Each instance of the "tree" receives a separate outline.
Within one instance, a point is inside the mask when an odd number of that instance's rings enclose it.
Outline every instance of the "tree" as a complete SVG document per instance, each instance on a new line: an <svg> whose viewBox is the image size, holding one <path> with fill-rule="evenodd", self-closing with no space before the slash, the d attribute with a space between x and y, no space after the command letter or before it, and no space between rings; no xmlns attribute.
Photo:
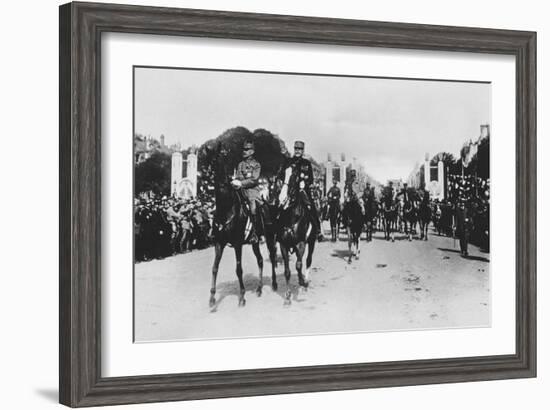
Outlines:
<svg viewBox="0 0 550 410"><path fill-rule="evenodd" d="M239 162L242 161L242 150L244 142L248 140L253 142L255 146L255 157L261 165L262 171L262 176L269 177L275 174L279 169L286 157L286 147L283 141L279 137L267 130L263 129L258 129L253 132L242 126L238 126L225 131L219 136L204 143L198 150L198 163L199 169L204 180L209 180L208 175L212 173L212 163L217 149L222 145L228 153L227 159L231 168L236 168Z"/></svg>
<svg viewBox="0 0 550 410"><path fill-rule="evenodd" d="M489 137L482 139L479 143L478 148L466 170L465 170L468 175L475 175L481 178L486 179L490 178L490 148Z"/></svg>
<svg viewBox="0 0 550 410"><path fill-rule="evenodd" d="M135 166L135 174L134 183L135 195L144 192L152 191L158 195L169 195L171 190L170 184L171 178L171 156L165 153L156 151L151 154L149 158Z"/></svg>
<svg viewBox="0 0 550 410"><path fill-rule="evenodd" d="M445 152L440 152L434 156L430 161L430 165L433 166L437 165L440 160L445 164L443 165L448 166L455 163L456 161L455 157L451 153Z"/></svg>

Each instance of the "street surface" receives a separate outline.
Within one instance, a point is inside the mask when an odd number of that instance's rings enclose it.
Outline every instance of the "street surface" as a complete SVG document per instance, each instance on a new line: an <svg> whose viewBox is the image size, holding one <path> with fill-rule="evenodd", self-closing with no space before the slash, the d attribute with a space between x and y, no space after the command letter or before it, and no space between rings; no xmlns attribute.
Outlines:
<svg viewBox="0 0 550 410"><path fill-rule="evenodd" d="M461 257L457 239L455 248L453 238L436 236L431 228L428 242L415 239L410 243L403 234L396 234L395 243L384 241L382 232L375 233L372 242L367 243L362 235L360 259L347 264L347 240L342 232L340 242L325 241L317 244L314 255L308 291L298 290L294 257L291 261L293 298L290 306L282 305L286 287L280 255L277 276L279 287L277 293L271 290L271 266L265 245L261 246L264 257L264 285L262 297L257 297L255 292L258 282L257 267L251 247L247 245L243 251L243 266L246 291L246 307L238 307L239 286L235 272L235 256L232 248L226 248L220 265L216 298L218 303L212 310L208 305L212 263L214 254L213 248L178 255L164 259L140 263L135 265L135 341L148 341L294 335L442 328L491 326L491 300L489 254L480 252L475 246L470 245L468 258Z"/></svg>

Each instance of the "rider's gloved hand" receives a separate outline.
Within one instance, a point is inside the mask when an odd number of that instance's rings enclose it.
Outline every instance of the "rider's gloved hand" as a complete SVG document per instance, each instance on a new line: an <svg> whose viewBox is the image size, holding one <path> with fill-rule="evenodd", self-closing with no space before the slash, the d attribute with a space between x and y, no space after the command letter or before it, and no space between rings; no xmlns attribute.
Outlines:
<svg viewBox="0 0 550 410"><path fill-rule="evenodd" d="M240 180L234 179L236 180L232 180L231 183L234 188L238 189L242 187L242 182Z"/></svg>
<svg viewBox="0 0 550 410"><path fill-rule="evenodd" d="M305 183L304 181L300 181L299 186L300 189L304 189L305 187Z"/></svg>

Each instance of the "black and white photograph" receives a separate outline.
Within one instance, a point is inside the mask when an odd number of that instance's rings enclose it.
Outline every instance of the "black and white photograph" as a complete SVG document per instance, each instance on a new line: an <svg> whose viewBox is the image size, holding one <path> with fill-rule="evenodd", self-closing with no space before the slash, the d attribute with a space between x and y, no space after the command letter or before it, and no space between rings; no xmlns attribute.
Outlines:
<svg viewBox="0 0 550 410"><path fill-rule="evenodd" d="M490 188L491 88L489 82L323 75L304 73L252 72L186 68L134 66L134 342L145 342L481 327L491 327Z"/></svg>

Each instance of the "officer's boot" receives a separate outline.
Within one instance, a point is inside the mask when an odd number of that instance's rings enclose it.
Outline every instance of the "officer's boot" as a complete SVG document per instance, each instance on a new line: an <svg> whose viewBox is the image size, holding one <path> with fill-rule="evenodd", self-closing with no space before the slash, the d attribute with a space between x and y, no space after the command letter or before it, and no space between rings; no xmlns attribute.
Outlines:
<svg viewBox="0 0 550 410"><path fill-rule="evenodd" d="M250 219L252 226L251 231L249 237L249 241L251 244L255 244L259 242L259 237L258 239L259 233L258 227L257 216L258 212L256 204L252 204L250 208L251 213L250 215Z"/></svg>

